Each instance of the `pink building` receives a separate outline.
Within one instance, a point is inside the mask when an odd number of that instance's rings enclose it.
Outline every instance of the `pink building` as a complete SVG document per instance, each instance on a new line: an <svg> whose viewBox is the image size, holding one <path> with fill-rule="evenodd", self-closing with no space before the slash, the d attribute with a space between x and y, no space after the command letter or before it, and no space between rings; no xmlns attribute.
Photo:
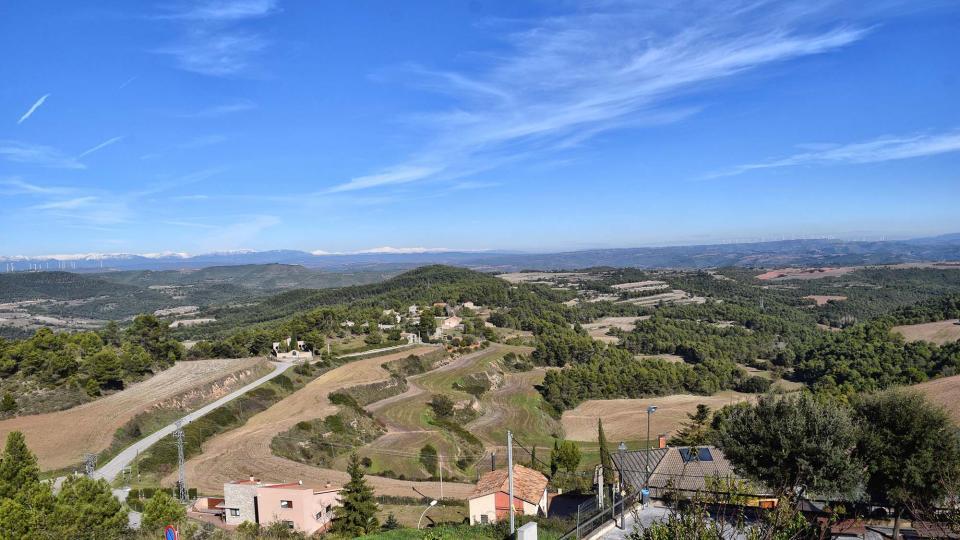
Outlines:
<svg viewBox="0 0 960 540"><path fill-rule="evenodd" d="M335 507L339 505L339 488L328 487L320 490L305 486L300 483L291 484L275 484L259 486L256 491L256 504L259 523L264 524L279 522L287 524L290 528L302 531L309 535L317 531L324 531L330 526Z"/></svg>

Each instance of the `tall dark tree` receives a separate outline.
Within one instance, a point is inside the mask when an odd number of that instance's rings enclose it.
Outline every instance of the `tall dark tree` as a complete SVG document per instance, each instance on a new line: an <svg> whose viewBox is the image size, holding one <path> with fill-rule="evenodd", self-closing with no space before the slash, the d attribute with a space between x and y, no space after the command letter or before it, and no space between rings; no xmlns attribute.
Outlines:
<svg viewBox="0 0 960 540"><path fill-rule="evenodd" d="M798 488L823 495L846 494L852 489L862 471L854 456L854 450L857 443L857 431L847 409L838 403L805 392L794 396L762 396L754 406L732 408L727 419L719 424L718 441L726 456L740 473L771 488L779 495L793 495Z"/></svg>
<svg viewBox="0 0 960 540"><path fill-rule="evenodd" d="M553 448L550 455L550 470L551 478L554 477L559 469L559 441L555 439L554 442Z"/></svg>
<svg viewBox="0 0 960 540"><path fill-rule="evenodd" d="M351 536L361 536L375 532L379 529L379 522L376 517L377 507L372 490L365 481L363 469L357 454L351 454L347 470L351 478L341 492L341 506L336 508L333 530L341 534Z"/></svg>
<svg viewBox="0 0 960 540"><path fill-rule="evenodd" d="M603 428L602 419L598 419L598 442L600 454L600 458L603 474L603 481L604 485L612 485L614 477L613 464L609 451L608 444Z"/></svg>
<svg viewBox="0 0 960 540"><path fill-rule="evenodd" d="M424 310L421 314L418 329L418 333L423 341L429 341L436 330L437 326L436 320L432 311L430 310Z"/></svg>
<svg viewBox="0 0 960 540"><path fill-rule="evenodd" d="M893 390L862 397L855 402L856 417L862 427L857 449L867 468L866 491L871 500L877 504L894 508L896 517L893 537L898 538L901 517L904 511L910 509L926 509L936 505L960 477L960 441L957 434L957 428L950 420L945 411L931 404L919 393L900 390Z"/></svg>
<svg viewBox="0 0 960 540"><path fill-rule="evenodd" d="M687 413L688 421L680 428L675 436L671 438L670 445L683 446L703 446L710 442L710 430L709 425L712 414L710 407L704 404L698 404L695 413Z"/></svg>

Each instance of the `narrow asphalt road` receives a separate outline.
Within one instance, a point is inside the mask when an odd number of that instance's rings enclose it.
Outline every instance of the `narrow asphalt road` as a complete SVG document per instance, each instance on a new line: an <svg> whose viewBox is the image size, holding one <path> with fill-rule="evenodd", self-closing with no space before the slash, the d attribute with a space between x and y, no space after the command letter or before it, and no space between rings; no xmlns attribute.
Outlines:
<svg viewBox="0 0 960 540"><path fill-rule="evenodd" d="M120 473L135 460L139 453L144 451L165 437L171 435L176 429L176 424L172 423L147 436L125 449L107 463L93 473L93 478L103 478L109 482L113 482ZM181 420L184 425L205 415L276 377L295 364L288 362L271 362L274 366L274 370L270 373L215 401L203 407L184 416ZM342 355L338 358L347 358L362 355L374 355L408 347L408 344Z"/></svg>
<svg viewBox="0 0 960 540"><path fill-rule="evenodd" d="M129 466L138 455L165 437L172 434L176 429L176 423L171 423L131 445L93 473L93 478L102 478L112 483L125 467ZM181 419L184 425L205 415L261 385L278 376L291 367L294 363L284 362L270 362L274 367L272 372L209 404L186 415Z"/></svg>

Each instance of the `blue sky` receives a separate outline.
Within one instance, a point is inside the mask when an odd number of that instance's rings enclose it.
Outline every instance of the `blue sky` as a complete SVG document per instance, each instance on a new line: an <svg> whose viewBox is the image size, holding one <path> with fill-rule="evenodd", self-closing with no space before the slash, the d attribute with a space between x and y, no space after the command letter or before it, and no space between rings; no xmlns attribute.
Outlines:
<svg viewBox="0 0 960 540"><path fill-rule="evenodd" d="M0 5L0 201L0 255L94 252L203 252L238 249L295 249L343 253L385 246L415 248L553 250L821 236L850 238L909 237L960 231L960 64L960 7L950 2L818 2L424 1L411 2L258 0L178 2L54 2L41 0Z"/></svg>

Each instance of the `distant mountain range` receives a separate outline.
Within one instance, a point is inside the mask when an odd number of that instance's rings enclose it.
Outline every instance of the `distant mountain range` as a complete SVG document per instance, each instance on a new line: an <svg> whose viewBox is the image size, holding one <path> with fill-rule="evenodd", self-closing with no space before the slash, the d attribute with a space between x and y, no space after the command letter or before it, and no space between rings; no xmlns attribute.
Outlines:
<svg viewBox="0 0 960 540"><path fill-rule="evenodd" d="M816 239L726 244L587 250L545 254L496 251L475 252L431 250L379 250L372 252L341 254L313 253L293 250L243 251L190 255L181 253L52 255L43 257L0 256L0 271L61 270L86 272L116 270L173 270L240 265L278 263L334 271L397 271L427 264L445 264L489 271L514 271L524 269L551 270L583 268L601 266L652 268L706 268L724 266L742 266L771 268L789 266L828 266L943 261L960 261L960 232L941 236L893 241L855 241Z"/></svg>

